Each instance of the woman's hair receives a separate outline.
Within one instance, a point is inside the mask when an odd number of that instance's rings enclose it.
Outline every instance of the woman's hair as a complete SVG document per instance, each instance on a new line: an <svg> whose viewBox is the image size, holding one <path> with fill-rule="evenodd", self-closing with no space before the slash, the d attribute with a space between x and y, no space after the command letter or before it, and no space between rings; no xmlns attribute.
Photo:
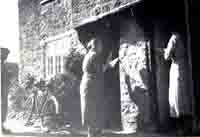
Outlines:
<svg viewBox="0 0 200 137"><path fill-rule="evenodd" d="M91 40L90 40L87 45L87 49L89 50L90 49L92 45L91 44Z"/></svg>
<svg viewBox="0 0 200 137"><path fill-rule="evenodd" d="M185 30L185 26L184 25L177 22L173 22L175 23L171 23L169 27L169 31L174 34L184 34Z"/></svg>
<svg viewBox="0 0 200 137"><path fill-rule="evenodd" d="M93 38L88 42L87 48L90 49L93 47L91 46L96 46L94 47L92 48L97 48L95 47L102 45L98 43L102 42L101 41L101 39L97 37Z"/></svg>

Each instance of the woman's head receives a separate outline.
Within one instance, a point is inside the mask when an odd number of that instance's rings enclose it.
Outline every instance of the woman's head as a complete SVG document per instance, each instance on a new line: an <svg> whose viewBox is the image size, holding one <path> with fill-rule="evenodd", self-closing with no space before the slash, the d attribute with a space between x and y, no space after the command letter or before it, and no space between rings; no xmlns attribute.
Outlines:
<svg viewBox="0 0 200 137"><path fill-rule="evenodd" d="M169 25L168 30L172 35L177 35L184 34L184 27L185 29L184 25L181 24L176 21L177 22L173 22Z"/></svg>
<svg viewBox="0 0 200 137"><path fill-rule="evenodd" d="M97 38L92 38L89 42L87 48L88 46L88 49L95 51L99 53L101 53L103 48L102 44L102 40L101 39L96 37Z"/></svg>

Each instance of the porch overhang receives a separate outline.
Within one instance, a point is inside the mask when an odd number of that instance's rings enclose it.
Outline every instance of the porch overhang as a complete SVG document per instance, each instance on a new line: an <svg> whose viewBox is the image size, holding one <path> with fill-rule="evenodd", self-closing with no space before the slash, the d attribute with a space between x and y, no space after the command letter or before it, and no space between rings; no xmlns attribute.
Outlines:
<svg viewBox="0 0 200 137"><path fill-rule="evenodd" d="M95 16L96 15L90 16L87 18L81 20L77 22L73 19L73 16L72 19L72 28L77 29L87 24L96 22L97 21L109 15L111 15L119 12L123 10L124 9L129 8L131 6L136 5L136 4L141 2L145 0L131 0L133 1L129 2L128 3L123 5L123 4L108 11L103 13L101 13Z"/></svg>
<svg viewBox="0 0 200 137"><path fill-rule="evenodd" d="M129 8L137 5L138 4L143 2L145 0L132 0L132 1L128 3L123 5L123 4L119 6L114 8L107 12L101 13L96 16L89 16L89 17L82 20L79 21L81 22L76 22L72 20L72 27L70 27L74 29L78 32L79 38L79 39L83 44L84 45L93 37L100 34L102 36L104 32L104 31L111 30L119 29L115 27L117 27L119 22L118 13L119 13ZM112 1L114 0L109 0ZM72 18L73 20L73 17Z"/></svg>

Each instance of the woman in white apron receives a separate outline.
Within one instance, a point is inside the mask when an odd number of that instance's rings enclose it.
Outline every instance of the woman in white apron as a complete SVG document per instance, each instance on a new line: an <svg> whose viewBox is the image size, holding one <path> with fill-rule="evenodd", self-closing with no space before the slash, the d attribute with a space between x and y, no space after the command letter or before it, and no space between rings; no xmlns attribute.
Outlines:
<svg viewBox="0 0 200 137"><path fill-rule="evenodd" d="M181 131L185 131L187 130L183 127L190 126L192 125L186 125L190 123L188 123L189 120L191 124L192 108L192 98L191 94L192 92L189 88L188 69L188 63L186 49L184 46L184 43L180 34L176 32L173 32L170 39L169 40L167 47L164 51L164 57L166 60L170 60L172 61L170 69L170 73L169 92L169 98L170 112L170 116L176 120L177 127L180 131L180 127L181 127Z"/></svg>

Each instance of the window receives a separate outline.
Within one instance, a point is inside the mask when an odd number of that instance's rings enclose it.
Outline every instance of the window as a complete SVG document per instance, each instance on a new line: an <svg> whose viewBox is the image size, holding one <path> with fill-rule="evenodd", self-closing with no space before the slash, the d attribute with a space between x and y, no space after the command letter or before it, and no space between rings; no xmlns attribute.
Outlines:
<svg viewBox="0 0 200 137"><path fill-rule="evenodd" d="M62 57L60 56L50 56L48 57L47 58L47 75L51 75L59 73L61 73L62 69Z"/></svg>
<svg viewBox="0 0 200 137"><path fill-rule="evenodd" d="M55 69L57 75L58 72L58 56L55 56Z"/></svg>
<svg viewBox="0 0 200 137"><path fill-rule="evenodd" d="M47 74L50 75L50 57L48 57L47 60Z"/></svg>
<svg viewBox="0 0 200 137"><path fill-rule="evenodd" d="M51 56L50 61L51 74L53 74L53 56Z"/></svg>
<svg viewBox="0 0 200 137"><path fill-rule="evenodd" d="M61 56L55 56L55 70L56 74L61 72Z"/></svg>
<svg viewBox="0 0 200 137"><path fill-rule="evenodd" d="M61 56L59 56L58 59L58 72L61 72Z"/></svg>
<svg viewBox="0 0 200 137"><path fill-rule="evenodd" d="M62 65L63 72L66 68L66 56L63 56L62 61L63 65L62 63L63 67Z"/></svg>
<svg viewBox="0 0 200 137"><path fill-rule="evenodd" d="M61 56L56 56L55 59L56 62L55 63L56 74L61 72Z"/></svg>

